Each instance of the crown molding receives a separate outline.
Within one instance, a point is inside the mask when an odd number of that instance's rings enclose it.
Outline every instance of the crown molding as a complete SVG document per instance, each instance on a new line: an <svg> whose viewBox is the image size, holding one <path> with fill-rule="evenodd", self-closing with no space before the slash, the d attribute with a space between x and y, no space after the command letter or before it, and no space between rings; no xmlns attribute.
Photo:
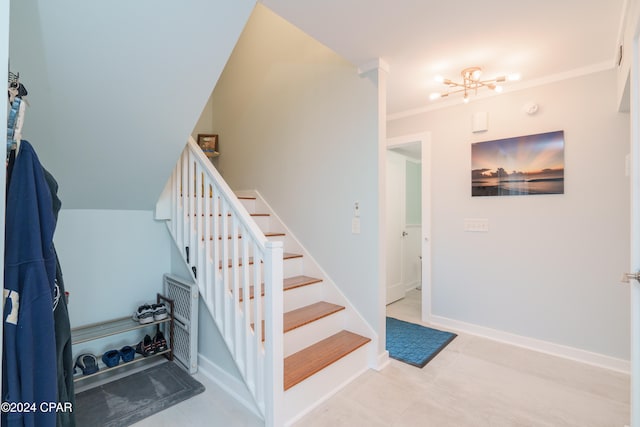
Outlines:
<svg viewBox="0 0 640 427"><path fill-rule="evenodd" d="M470 103L483 99L499 96L518 91L550 84L603 71L614 69L616 64L614 59L568 71L551 75L536 79L505 85L502 93L498 94L492 91L484 91L481 95L476 95L470 98ZM436 101L429 105L421 107L387 115L387 121L391 121L413 116L453 106L463 105L461 99L453 98L443 101Z"/></svg>

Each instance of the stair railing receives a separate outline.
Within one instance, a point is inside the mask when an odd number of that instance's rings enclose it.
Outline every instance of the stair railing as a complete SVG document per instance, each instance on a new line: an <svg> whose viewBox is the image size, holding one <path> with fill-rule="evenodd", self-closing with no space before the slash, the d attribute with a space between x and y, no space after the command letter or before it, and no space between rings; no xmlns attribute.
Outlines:
<svg viewBox="0 0 640 427"><path fill-rule="evenodd" d="M178 161L157 208L170 218L167 224L171 234L191 271L193 280L197 283L202 297L228 347L245 382L265 420L267 426L282 426L283 385L283 242L269 242L257 225L194 140L190 138ZM261 284L264 289L264 299L260 300ZM166 202L170 192L170 203Z"/></svg>

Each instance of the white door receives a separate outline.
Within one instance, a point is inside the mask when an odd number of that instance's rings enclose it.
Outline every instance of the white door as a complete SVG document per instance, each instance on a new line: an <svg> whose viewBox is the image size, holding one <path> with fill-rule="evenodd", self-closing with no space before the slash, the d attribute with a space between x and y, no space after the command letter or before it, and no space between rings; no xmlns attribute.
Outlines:
<svg viewBox="0 0 640 427"><path fill-rule="evenodd" d="M386 303L389 304L404 297L403 263L404 255L404 237L405 229L404 222L405 212L404 208L405 206L404 157L390 150L387 153L387 187L386 191L387 217L387 234L386 238L387 246L387 292Z"/></svg>

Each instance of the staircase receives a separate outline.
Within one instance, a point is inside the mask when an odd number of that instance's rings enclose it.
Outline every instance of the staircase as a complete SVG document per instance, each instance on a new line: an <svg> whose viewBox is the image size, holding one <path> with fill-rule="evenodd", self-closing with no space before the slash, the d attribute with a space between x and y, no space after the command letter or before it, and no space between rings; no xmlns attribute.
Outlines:
<svg viewBox="0 0 640 427"><path fill-rule="evenodd" d="M289 425L372 365L376 353L370 342L375 333L355 310L340 291L257 192L244 192L238 196L233 193L191 138L156 208L156 218L167 220L169 230L199 286L201 297L207 306L268 426Z"/></svg>

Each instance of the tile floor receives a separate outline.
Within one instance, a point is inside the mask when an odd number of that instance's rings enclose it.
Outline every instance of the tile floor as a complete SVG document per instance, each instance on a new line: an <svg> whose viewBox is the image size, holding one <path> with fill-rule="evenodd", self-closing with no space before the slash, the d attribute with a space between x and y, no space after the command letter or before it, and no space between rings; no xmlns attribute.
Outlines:
<svg viewBox="0 0 640 427"><path fill-rule="evenodd" d="M294 427L419 427L525 427L569 427L622 427L629 423L629 376L469 335L461 334L422 370L394 360L381 372L370 370L296 423ZM262 426L260 420L245 410L200 373L197 377L207 388L206 392L134 425L138 427L185 426ZM388 306L388 314L399 319L420 323L419 291L411 291L407 298Z"/></svg>

